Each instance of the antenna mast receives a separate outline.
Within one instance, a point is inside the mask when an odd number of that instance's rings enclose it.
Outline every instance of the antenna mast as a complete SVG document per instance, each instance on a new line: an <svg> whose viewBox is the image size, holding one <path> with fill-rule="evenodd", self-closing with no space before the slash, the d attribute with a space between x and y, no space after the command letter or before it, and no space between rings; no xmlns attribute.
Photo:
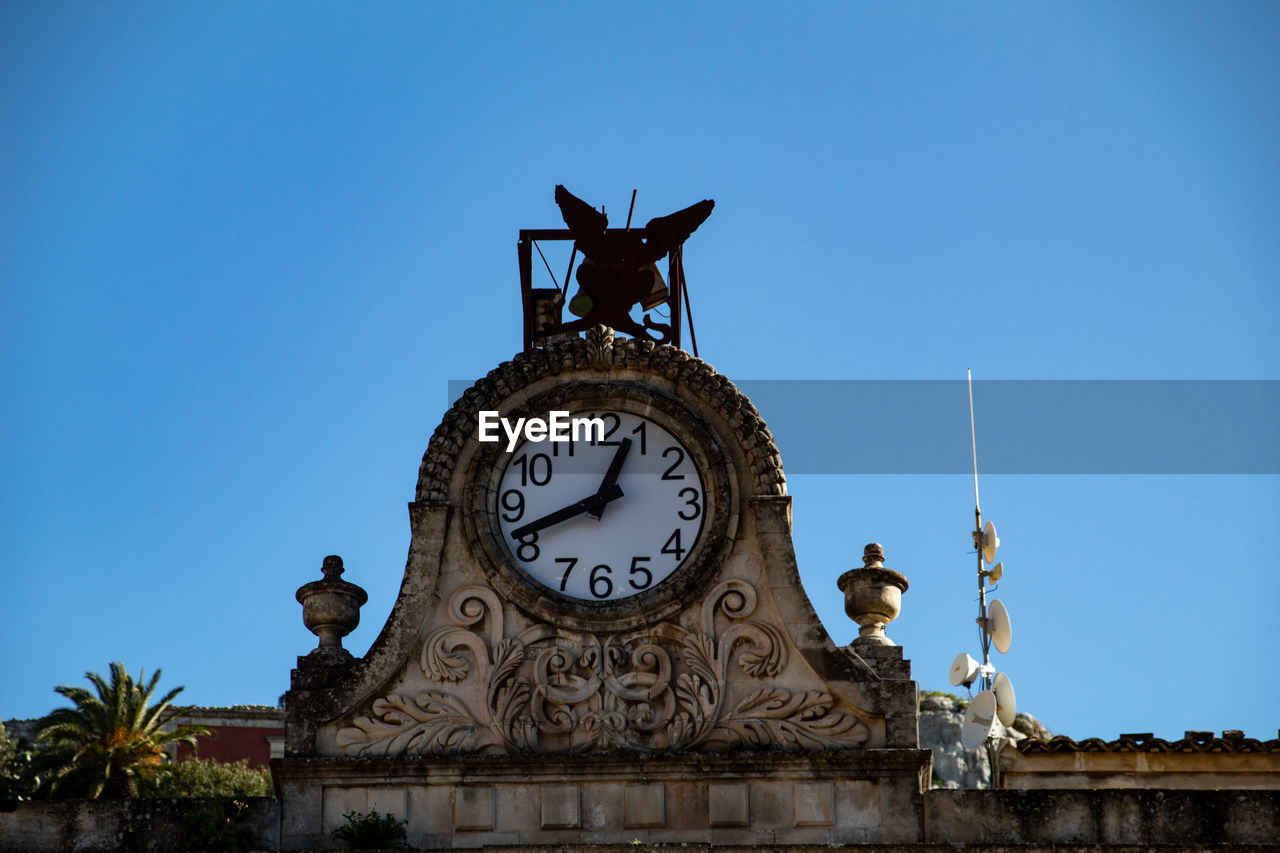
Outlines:
<svg viewBox="0 0 1280 853"><path fill-rule="evenodd" d="M995 563L999 540L992 522L983 523L980 506L977 470L976 434L972 387L972 370L967 370L974 489L974 511L975 525L972 536L976 553L979 611L978 622L982 652L981 664L966 653L959 654L951 665L950 681L953 686L969 687L980 678L982 690L970 702L961 731L961 743L967 751L985 747L990 765L992 788L999 787L998 742L1002 726L1011 727L1016 719L1016 700L1011 682L1005 673L996 673L990 661L990 651L993 644L1000 653L1008 652L1011 642L1011 626L1007 609L999 599L992 599L989 607L985 587L998 581L1003 573L1003 563ZM988 570L984 570L984 564L995 564Z"/></svg>
<svg viewBox="0 0 1280 853"><path fill-rule="evenodd" d="M975 507L975 527L972 535L976 553L980 611L978 619L983 656L982 661L981 677L984 690L991 688L990 637L988 629L986 596L985 591L985 575L983 567L983 535L978 483L976 452L976 435L972 387L972 370L967 368L967 377L971 438Z"/></svg>

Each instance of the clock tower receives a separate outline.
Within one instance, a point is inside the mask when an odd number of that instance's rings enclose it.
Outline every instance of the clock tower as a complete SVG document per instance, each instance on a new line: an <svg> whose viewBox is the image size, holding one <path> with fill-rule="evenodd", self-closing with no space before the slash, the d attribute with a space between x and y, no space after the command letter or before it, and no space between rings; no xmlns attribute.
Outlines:
<svg viewBox="0 0 1280 853"><path fill-rule="evenodd" d="M596 325L583 332L546 335L475 383L449 410L427 444L409 513L412 536L400 595L377 641L359 660L341 648L341 636L353 627L364 591L340 578L341 560L327 558L324 578L298 590L308 625L321 636L321 647L299 661L287 699L286 755L272 764L282 803L282 846L326 847L347 813L376 811L405 820L410 846L429 848L629 843L822 844L922 842L922 791L928 784L930 753L917 747L916 687L900 651L878 629L850 646L837 646L822 627L801 584L791 539L791 508L779 453L759 412L727 378L678 347ZM907 580L876 563L867 576L898 596ZM530 428L513 436L510 424L557 423L570 424L559 436ZM482 440L484 420L506 422L497 442ZM682 270L667 279L674 290L682 284Z"/></svg>

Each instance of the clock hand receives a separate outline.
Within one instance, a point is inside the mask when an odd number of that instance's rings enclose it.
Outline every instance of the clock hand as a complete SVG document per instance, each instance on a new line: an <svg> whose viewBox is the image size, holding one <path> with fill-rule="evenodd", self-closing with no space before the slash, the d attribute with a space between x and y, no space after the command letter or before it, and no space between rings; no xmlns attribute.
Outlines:
<svg viewBox="0 0 1280 853"><path fill-rule="evenodd" d="M599 520L603 515L608 499L601 499L607 490L615 487L626 457L632 444L632 439L624 438L618 448L595 496L591 500L595 500L594 505L587 510L588 514Z"/></svg>
<svg viewBox="0 0 1280 853"><path fill-rule="evenodd" d="M623 492L618 485L615 483L591 496L543 516L512 531L510 537L518 540L547 528L588 512L602 511L605 504L622 496Z"/></svg>

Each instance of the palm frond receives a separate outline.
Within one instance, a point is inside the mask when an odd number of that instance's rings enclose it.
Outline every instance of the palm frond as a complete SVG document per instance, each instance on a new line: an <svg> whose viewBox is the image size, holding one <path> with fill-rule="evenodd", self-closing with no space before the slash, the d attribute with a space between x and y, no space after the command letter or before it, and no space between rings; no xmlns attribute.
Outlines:
<svg viewBox="0 0 1280 853"><path fill-rule="evenodd" d="M85 673L94 690L62 685L54 690L72 703L73 707L56 709L37 723L37 736L46 746L40 757L55 795L65 797L137 797L140 781L151 778L164 759L167 744L185 743L194 746L197 737L213 733L205 726L184 725L164 728L177 713L170 703L184 688L171 689L157 702L152 701L161 673L158 668L148 680L143 669L135 682L121 662L111 662L109 679L97 673Z"/></svg>

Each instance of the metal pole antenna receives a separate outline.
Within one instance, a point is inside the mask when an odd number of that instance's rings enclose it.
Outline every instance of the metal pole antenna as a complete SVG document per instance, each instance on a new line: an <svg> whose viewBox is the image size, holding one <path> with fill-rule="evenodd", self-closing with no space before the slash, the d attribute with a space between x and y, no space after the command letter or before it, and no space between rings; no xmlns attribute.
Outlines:
<svg viewBox="0 0 1280 853"><path fill-rule="evenodd" d="M992 680L990 676L990 637L987 630L987 608L985 592L983 565L984 558L982 524L979 497L976 452L976 435L972 389L972 371L968 368L967 377L970 414L971 440L975 503L975 527L973 536L976 552L980 613L978 620L983 657L982 682L984 691L992 689ZM993 790L998 787L998 770L997 749L990 740L984 744L991 772L990 785Z"/></svg>
<svg viewBox="0 0 1280 853"><path fill-rule="evenodd" d="M971 434L971 440L973 471L975 502L975 513L980 520L979 498L976 454L976 433L974 425L974 411L972 389L972 380L971 369L967 369L967 377Z"/></svg>
<svg viewBox="0 0 1280 853"><path fill-rule="evenodd" d="M982 525L979 498L976 453L976 432L974 422L974 413L972 389L972 371L968 368L967 377L970 417L973 472L975 500L975 527L973 539L977 555L977 579L979 595L980 611L978 621L983 658L982 682L984 690L991 689L991 679L989 674L990 654L990 639L987 629L987 611L983 570Z"/></svg>

